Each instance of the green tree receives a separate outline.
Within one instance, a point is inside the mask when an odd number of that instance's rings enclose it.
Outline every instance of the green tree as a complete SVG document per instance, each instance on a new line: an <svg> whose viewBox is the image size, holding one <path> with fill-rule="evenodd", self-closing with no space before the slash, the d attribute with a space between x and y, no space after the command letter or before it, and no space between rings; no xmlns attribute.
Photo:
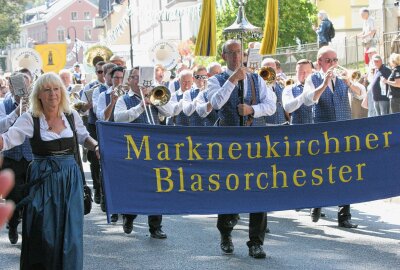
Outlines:
<svg viewBox="0 0 400 270"><path fill-rule="evenodd" d="M4 47L8 44L16 42L19 40L19 34L20 30L19 26L21 22L23 12L25 4L26 4L26 0L16 0L12 1L6 0L0 0L0 48Z"/></svg>
<svg viewBox="0 0 400 270"><path fill-rule="evenodd" d="M316 34L312 29L312 25L316 20L317 8L307 0L279 0L279 22L278 47L283 47L296 45L298 39L302 45L303 44L312 42L316 42ZM223 33L223 29L231 25L236 18L237 10L238 5L236 1L229 1L234 3L231 6L227 0L226 3L226 9L217 11L217 42L218 54L221 54L221 46L225 40ZM247 18L252 24L263 29L265 21L266 4L268 0L248 0L245 6L245 10ZM251 38L245 41L249 42L257 39Z"/></svg>

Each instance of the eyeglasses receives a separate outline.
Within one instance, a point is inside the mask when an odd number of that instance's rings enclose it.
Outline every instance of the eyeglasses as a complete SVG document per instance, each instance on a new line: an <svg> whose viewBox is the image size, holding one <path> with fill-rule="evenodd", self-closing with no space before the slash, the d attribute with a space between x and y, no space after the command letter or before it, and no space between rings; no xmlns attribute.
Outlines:
<svg viewBox="0 0 400 270"><path fill-rule="evenodd" d="M137 75L133 76L130 76L130 78L135 80L139 80L139 76Z"/></svg>
<svg viewBox="0 0 400 270"><path fill-rule="evenodd" d="M99 74L103 74L103 70L97 70L96 73Z"/></svg>
<svg viewBox="0 0 400 270"><path fill-rule="evenodd" d="M243 53L240 51L226 51L226 54L232 55L235 54L239 55Z"/></svg>
<svg viewBox="0 0 400 270"><path fill-rule="evenodd" d="M333 63L334 63L338 62L338 58L329 58L321 59L321 58L318 60L323 61L328 64Z"/></svg>
<svg viewBox="0 0 400 270"><path fill-rule="evenodd" d="M122 81L123 77L117 76L111 77L114 79L121 79Z"/></svg>
<svg viewBox="0 0 400 270"><path fill-rule="evenodd" d="M194 75L194 78L198 80L202 79L205 80L209 77L206 75Z"/></svg>

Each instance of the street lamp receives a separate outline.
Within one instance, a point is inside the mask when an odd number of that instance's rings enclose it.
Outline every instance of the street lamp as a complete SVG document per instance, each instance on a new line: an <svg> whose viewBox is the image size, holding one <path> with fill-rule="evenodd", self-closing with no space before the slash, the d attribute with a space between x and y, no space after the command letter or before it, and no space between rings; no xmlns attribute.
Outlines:
<svg viewBox="0 0 400 270"><path fill-rule="evenodd" d="M67 35L66 42L67 44L71 44L71 40L69 32L70 29L72 29L74 34L74 38L75 44L74 43L75 49L76 62L79 63L78 58L78 54L77 37L76 28L73 26L71 26L67 28Z"/></svg>
<svg viewBox="0 0 400 270"><path fill-rule="evenodd" d="M131 69L133 69L133 51L132 36L132 32L131 17L130 0L128 0L128 17L129 35L130 53L130 59ZM119 12L121 9L122 1L120 0L114 0L114 2L112 4L113 9L117 12Z"/></svg>

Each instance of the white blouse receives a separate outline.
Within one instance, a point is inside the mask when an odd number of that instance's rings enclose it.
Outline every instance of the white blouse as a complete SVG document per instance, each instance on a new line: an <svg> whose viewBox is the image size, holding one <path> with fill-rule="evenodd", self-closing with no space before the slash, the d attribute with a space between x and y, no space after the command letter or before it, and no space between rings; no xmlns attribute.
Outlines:
<svg viewBox="0 0 400 270"><path fill-rule="evenodd" d="M24 142L26 137L32 139L34 131L33 119L31 113L27 112L22 114L16 121L13 126L11 126L7 132L2 134L3 142L3 147L2 151L11 149L16 146L20 145ZM43 115L39 117L41 139L44 141L49 141L62 138L66 138L73 137L73 132L65 115L66 114L62 114L62 119L66 127L60 134L50 131L48 124ZM71 110L74 118L77 135L78 143L83 145L84 141L90 136L86 128L83 124L83 122L79 115L75 110Z"/></svg>

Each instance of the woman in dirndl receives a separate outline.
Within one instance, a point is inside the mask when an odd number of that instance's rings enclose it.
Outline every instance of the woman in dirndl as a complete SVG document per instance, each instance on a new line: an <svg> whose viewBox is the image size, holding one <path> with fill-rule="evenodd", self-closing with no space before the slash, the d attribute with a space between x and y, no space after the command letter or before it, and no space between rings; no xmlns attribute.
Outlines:
<svg viewBox="0 0 400 270"><path fill-rule="evenodd" d="M90 137L78 113L70 108L68 95L59 76L51 71L40 76L35 83L30 98L29 111L20 116L10 129L0 136L0 150L6 150L23 143L25 137L29 137L34 158L31 164L28 177L29 195L24 200L26 204L24 208L23 221L21 260L20 269L41 269L52 270L67 269L76 270L83 269L83 175L75 154L78 150L78 143L96 152L99 158L99 151L97 142Z"/></svg>

